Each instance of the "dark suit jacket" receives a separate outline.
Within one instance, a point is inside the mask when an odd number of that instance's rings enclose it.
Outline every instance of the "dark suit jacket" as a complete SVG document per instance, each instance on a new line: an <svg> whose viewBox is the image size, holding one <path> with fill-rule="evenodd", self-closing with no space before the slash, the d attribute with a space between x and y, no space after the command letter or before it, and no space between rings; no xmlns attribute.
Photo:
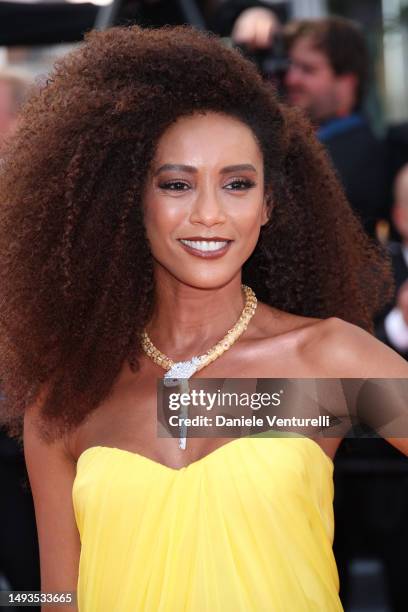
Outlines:
<svg viewBox="0 0 408 612"><path fill-rule="evenodd" d="M345 132L336 134L328 139L324 143L342 182L348 199L352 208L362 221L365 228L371 236L375 235L376 220L383 218L388 220L390 216L387 195L386 151L384 144L375 137L367 123L353 127Z"/></svg>

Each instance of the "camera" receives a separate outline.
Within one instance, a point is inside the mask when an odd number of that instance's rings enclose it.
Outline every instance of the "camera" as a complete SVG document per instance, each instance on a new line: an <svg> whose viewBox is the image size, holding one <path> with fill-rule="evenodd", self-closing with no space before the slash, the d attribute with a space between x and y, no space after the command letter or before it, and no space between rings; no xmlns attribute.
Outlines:
<svg viewBox="0 0 408 612"><path fill-rule="evenodd" d="M276 33L273 40L273 43L270 48L254 50L250 49L245 45L234 44L233 47L239 49L243 55L252 61L257 65L259 71L264 79L273 82L280 96L283 96L284 88L284 78L290 63L287 53L284 37L281 33Z"/></svg>

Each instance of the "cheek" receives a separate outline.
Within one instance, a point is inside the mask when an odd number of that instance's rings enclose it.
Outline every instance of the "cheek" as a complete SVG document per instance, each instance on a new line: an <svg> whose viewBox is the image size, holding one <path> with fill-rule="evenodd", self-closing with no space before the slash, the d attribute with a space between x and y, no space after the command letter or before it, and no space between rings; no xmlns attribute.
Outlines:
<svg viewBox="0 0 408 612"><path fill-rule="evenodd" d="M257 203L252 206L249 206L243 203L242 207L238 205L230 215L231 221L241 239L250 240L252 238L257 239L263 219L263 212L264 208L262 204Z"/></svg>
<svg viewBox="0 0 408 612"><path fill-rule="evenodd" d="M156 238L162 240L167 236L171 235L172 231L179 225L183 218L184 214L183 210L181 206L177 206L177 202L157 199L152 198L146 201L144 218L145 222L146 231L149 239L154 239Z"/></svg>
<svg viewBox="0 0 408 612"><path fill-rule="evenodd" d="M325 84L323 80L317 76L312 76L314 77L310 77L309 86L308 88L311 93L318 95L323 95L326 90Z"/></svg>

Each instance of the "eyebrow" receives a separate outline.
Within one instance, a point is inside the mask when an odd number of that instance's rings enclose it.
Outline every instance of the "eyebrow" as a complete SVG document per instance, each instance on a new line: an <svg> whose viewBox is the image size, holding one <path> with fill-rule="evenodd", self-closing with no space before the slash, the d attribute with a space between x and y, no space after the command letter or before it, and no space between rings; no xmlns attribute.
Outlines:
<svg viewBox="0 0 408 612"><path fill-rule="evenodd" d="M179 171L191 173L197 173L197 168L189 165L179 164L164 164L158 168L154 174L155 177L158 174L163 171ZM252 164L239 164L227 166L221 169L221 174L226 174L232 172L246 171L250 171L257 172L255 168Z"/></svg>

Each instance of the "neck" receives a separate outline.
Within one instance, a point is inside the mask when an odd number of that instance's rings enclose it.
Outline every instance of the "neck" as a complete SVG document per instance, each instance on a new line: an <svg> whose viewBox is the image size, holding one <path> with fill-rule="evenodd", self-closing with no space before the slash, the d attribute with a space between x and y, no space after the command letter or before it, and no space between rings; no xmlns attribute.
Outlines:
<svg viewBox="0 0 408 612"><path fill-rule="evenodd" d="M155 308L151 319L146 329L153 344L162 352L175 361L189 360L193 355L201 355L221 339L240 317L244 306L244 298L241 287L241 275L239 274L222 287L214 289L201 289L189 286L167 276L162 279L160 274L156 281Z"/></svg>

